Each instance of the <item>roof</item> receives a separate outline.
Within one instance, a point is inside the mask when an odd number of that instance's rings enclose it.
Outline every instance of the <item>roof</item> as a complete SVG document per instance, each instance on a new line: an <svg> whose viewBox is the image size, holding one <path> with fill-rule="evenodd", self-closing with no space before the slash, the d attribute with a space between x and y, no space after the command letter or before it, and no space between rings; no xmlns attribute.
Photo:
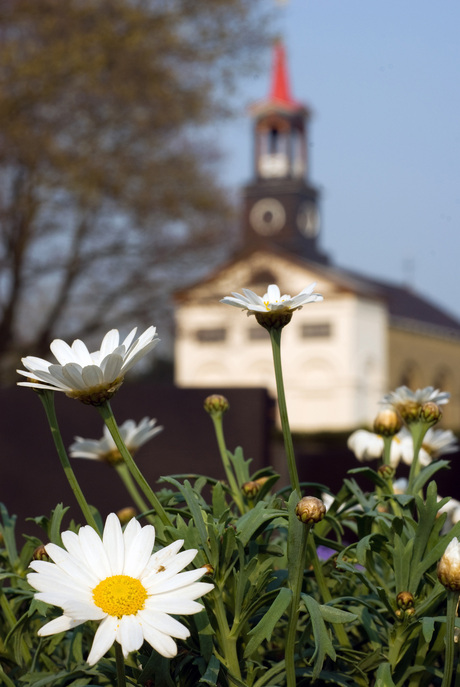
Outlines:
<svg viewBox="0 0 460 687"><path fill-rule="evenodd" d="M252 115L256 116L273 112L284 112L290 114L299 114L303 115L309 112L308 108L303 104L293 98L291 92L287 64L286 52L283 44L280 40L274 44L270 91L268 98L257 102L250 106L249 110Z"/></svg>
<svg viewBox="0 0 460 687"><path fill-rule="evenodd" d="M283 259L310 270L337 285L341 290L351 292L362 297L385 302L393 325L411 329L422 327L425 332L449 337L460 338L460 321L446 312L440 307L415 292L412 288L369 277L347 269L311 260L295 255L276 246L268 245L264 247L256 246L240 250L228 261L214 270L205 278L175 293L176 300L184 302L194 298L193 291L195 287L212 284L223 270L228 270L242 261L250 258L254 253L261 252L267 253L271 256L277 255Z"/></svg>

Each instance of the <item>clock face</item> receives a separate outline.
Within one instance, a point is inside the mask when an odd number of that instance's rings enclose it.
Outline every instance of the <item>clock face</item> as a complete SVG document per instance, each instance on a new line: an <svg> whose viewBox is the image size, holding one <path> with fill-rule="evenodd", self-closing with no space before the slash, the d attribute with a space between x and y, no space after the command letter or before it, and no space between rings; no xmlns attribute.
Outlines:
<svg viewBox="0 0 460 687"><path fill-rule="evenodd" d="M283 206L278 200L271 198L266 198L257 201L251 209L249 216L249 222L253 229L258 233L264 236L269 236L275 234L281 230L285 223L286 215Z"/></svg>
<svg viewBox="0 0 460 687"><path fill-rule="evenodd" d="M313 238L317 236L319 232L319 217L317 208L315 204L311 202L304 202L300 207L297 216L297 225L300 232L308 238Z"/></svg>

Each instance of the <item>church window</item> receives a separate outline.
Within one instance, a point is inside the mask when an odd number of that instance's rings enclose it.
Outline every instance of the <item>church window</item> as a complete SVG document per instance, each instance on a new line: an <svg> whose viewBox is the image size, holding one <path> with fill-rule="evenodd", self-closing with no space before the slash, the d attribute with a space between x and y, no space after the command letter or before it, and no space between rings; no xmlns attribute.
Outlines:
<svg viewBox="0 0 460 687"><path fill-rule="evenodd" d="M320 322L318 323L314 323L304 324L301 329L301 334L302 338L327 338L331 336L332 331L331 324L327 322Z"/></svg>
<svg viewBox="0 0 460 687"><path fill-rule="evenodd" d="M206 329L198 329L196 332L196 339L201 343L216 343L225 341L227 332L225 328L208 328Z"/></svg>

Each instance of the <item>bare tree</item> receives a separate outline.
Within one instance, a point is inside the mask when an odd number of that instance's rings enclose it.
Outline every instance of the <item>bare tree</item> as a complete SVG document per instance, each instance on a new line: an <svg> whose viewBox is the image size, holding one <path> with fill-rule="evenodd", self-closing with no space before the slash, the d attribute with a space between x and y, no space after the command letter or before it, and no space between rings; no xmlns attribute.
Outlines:
<svg viewBox="0 0 460 687"><path fill-rule="evenodd" d="M168 289L182 284L191 267L208 259L227 231L231 207L216 179L214 142L206 140L204 125L228 112L229 95L237 77L254 66L258 49L268 41L261 0L42 0L3 0L0 14L0 356L4 371L24 352L44 355L53 336L72 337L98 333L113 324L151 321L164 303Z"/></svg>

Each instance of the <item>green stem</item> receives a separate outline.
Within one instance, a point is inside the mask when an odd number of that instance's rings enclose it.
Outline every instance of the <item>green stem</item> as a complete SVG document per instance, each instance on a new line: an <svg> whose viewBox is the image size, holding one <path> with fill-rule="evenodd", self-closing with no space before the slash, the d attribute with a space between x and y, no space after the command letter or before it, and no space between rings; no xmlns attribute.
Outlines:
<svg viewBox="0 0 460 687"><path fill-rule="evenodd" d="M125 664L122 650L121 645L117 642L115 642L116 665L117 673L117 683L118 687L126 687Z"/></svg>
<svg viewBox="0 0 460 687"><path fill-rule="evenodd" d="M216 587L213 593L215 604L215 615L219 629L220 639L223 652L223 656L226 667L229 672L229 677L231 681L232 676L241 682L242 680L237 651L237 636L231 633L228 623L222 596L222 590Z"/></svg>
<svg viewBox="0 0 460 687"><path fill-rule="evenodd" d="M65 474L87 523L99 533L99 528L80 487L69 461L59 428L54 403L54 392L46 390L39 392L39 397L44 407L51 431L52 436Z"/></svg>
<svg viewBox="0 0 460 687"><path fill-rule="evenodd" d="M382 460L383 465L390 465L390 462L391 448L393 440L393 436L383 436L384 449L383 456L383 462Z"/></svg>
<svg viewBox="0 0 460 687"><path fill-rule="evenodd" d="M452 680L454 662L455 646L454 637L455 625L455 621L459 596L459 592L448 591L447 596L446 630L445 641L446 649L445 653L444 672L441 687L450 687Z"/></svg>
<svg viewBox="0 0 460 687"><path fill-rule="evenodd" d="M118 463L115 468L119 476L132 499L141 514L147 513L150 509L149 507L142 497L137 488L126 464L124 463ZM146 514L146 518L154 524L154 518Z"/></svg>
<svg viewBox="0 0 460 687"><path fill-rule="evenodd" d="M299 481L295 458L292 436L290 429L285 395L280 352L282 328L277 328L271 327L269 330L272 347L278 400L278 404L286 454L287 458L289 474L292 488L297 492L299 499L301 498L300 482Z"/></svg>
<svg viewBox="0 0 460 687"><path fill-rule="evenodd" d="M318 557L316 545L312 534L308 539L307 544L309 561L313 568L315 577L323 603L327 603L332 601L332 595L324 577L322 565ZM332 623L336 636L342 647L351 648L351 644L349 639L342 624L338 623Z"/></svg>
<svg viewBox="0 0 460 687"><path fill-rule="evenodd" d="M423 443L423 440L427 431L431 425L420 421L408 425L412 436L414 453L413 460L410 467L407 492L408 494L412 494L413 484L420 471L419 458L419 453Z"/></svg>
<svg viewBox="0 0 460 687"><path fill-rule="evenodd" d="M105 401L101 406L96 406L105 423L116 445L130 472L148 500L160 518L164 525L169 526L172 524L166 512L157 497L134 461L121 436L109 402Z"/></svg>
<svg viewBox="0 0 460 687"><path fill-rule="evenodd" d="M298 556L298 562L294 570L294 574L288 582L292 592L291 609L286 640L285 662L287 687L296 687L295 658L296 635L299 612L299 606L304 574L304 563L306 559L308 535L311 527L309 524L302 524L301 536L299 549L296 553ZM295 522L294 525L298 527Z"/></svg>
<svg viewBox="0 0 460 687"><path fill-rule="evenodd" d="M214 412L210 414L214 427L219 450L229 486L232 493L232 497L238 508L243 515L244 512L244 504L240 488L238 486L229 458L223 431L222 413Z"/></svg>

